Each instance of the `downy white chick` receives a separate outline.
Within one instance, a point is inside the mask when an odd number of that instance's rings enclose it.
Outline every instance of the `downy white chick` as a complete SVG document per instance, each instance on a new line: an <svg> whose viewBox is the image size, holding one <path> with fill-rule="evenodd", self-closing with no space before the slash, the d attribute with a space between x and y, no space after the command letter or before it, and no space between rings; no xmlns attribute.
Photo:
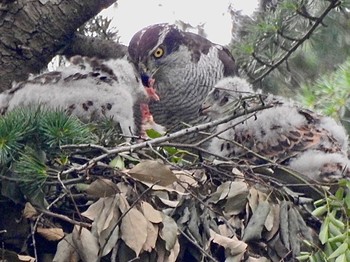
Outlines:
<svg viewBox="0 0 350 262"><path fill-rule="evenodd" d="M272 107L255 112L255 117L247 118L248 114L218 126L217 131L223 130L230 126L235 125L219 136L223 139L214 138L211 143L209 151L227 157L237 157L251 164L261 164L265 163L264 159L255 156L243 148L229 142L233 140L247 148L275 162L286 166L306 176L311 180L328 183L337 181L342 178L350 178L350 162L347 156L348 139L345 129L332 118L324 116L303 108L290 101L274 95L262 95L261 91L255 92L247 81L238 77L223 78L208 95L201 109L202 113L207 114L214 118L223 117L238 110L251 109L258 105L266 104L272 104Z"/></svg>

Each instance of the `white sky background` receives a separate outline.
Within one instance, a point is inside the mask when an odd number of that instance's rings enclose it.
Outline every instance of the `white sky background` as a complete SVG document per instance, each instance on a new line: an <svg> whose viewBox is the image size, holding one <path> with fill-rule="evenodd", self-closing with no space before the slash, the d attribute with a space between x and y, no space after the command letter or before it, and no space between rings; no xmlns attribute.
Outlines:
<svg viewBox="0 0 350 262"><path fill-rule="evenodd" d="M232 20L228 10L230 4L237 10L242 10L242 13L248 15L252 14L257 6L258 0L118 0L118 8L111 7L99 13L112 19L111 26L116 28L122 44L128 45L132 37L137 31L149 25L159 23L175 23L176 20L181 20L194 26L205 23L204 29L208 39L215 43L223 45L228 45L231 39ZM55 58L48 65L48 71L56 70L60 60Z"/></svg>
<svg viewBox="0 0 350 262"><path fill-rule="evenodd" d="M230 4L237 10L241 10L245 14L251 14L255 9L257 5L257 0L175 0L118 0L118 8L111 7L101 12L101 14L113 18L112 25L118 29L121 43L128 45L131 38L136 32L145 27L152 24L164 22L173 23L177 20L181 20L194 26L205 23L204 29L210 41L220 44L225 45L229 43L231 38L231 32L232 22L230 14L228 12L228 8Z"/></svg>

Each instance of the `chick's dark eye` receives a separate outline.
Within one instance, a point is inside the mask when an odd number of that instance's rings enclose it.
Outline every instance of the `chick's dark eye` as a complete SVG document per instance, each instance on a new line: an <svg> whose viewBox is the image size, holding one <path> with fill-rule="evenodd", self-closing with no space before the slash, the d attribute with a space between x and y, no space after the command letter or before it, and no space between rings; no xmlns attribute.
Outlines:
<svg viewBox="0 0 350 262"><path fill-rule="evenodd" d="M158 47L153 53L153 54L155 58L159 58L163 56L164 52L164 49L160 47Z"/></svg>
<svg viewBox="0 0 350 262"><path fill-rule="evenodd" d="M219 95L220 93L218 89L215 89L213 93L213 96L214 100L218 100L219 99Z"/></svg>
<svg viewBox="0 0 350 262"><path fill-rule="evenodd" d="M222 106L226 104L229 100L227 96L225 96L221 99L220 104L220 106Z"/></svg>

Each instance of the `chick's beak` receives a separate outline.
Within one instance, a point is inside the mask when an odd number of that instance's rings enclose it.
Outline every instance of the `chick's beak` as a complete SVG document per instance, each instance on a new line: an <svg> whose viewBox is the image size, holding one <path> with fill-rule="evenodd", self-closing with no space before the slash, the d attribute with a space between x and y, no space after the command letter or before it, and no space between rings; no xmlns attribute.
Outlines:
<svg viewBox="0 0 350 262"><path fill-rule="evenodd" d="M199 114L202 115L206 115L210 112L211 106L209 103L204 102L199 109Z"/></svg>

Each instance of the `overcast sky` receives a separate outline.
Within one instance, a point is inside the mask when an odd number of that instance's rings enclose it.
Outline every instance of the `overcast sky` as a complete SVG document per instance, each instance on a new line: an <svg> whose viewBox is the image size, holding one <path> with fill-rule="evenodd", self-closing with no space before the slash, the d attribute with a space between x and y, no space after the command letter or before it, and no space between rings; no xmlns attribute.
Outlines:
<svg viewBox="0 0 350 262"><path fill-rule="evenodd" d="M231 38L231 29L232 23L230 15L227 10L229 5L232 4L236 10L241 10L246 14L251 14L257 6L257 0L175 0L118 0L118 8L109 8L101 13L113 18L113 25L119 30L120 39L122 43L128 45L131 38L136 32L144 27L152 24L164 22L173 23L177 20L181 20L195 26L202 23L206 23L204 29L211 41L224 45L229 43Z"/></svg>

